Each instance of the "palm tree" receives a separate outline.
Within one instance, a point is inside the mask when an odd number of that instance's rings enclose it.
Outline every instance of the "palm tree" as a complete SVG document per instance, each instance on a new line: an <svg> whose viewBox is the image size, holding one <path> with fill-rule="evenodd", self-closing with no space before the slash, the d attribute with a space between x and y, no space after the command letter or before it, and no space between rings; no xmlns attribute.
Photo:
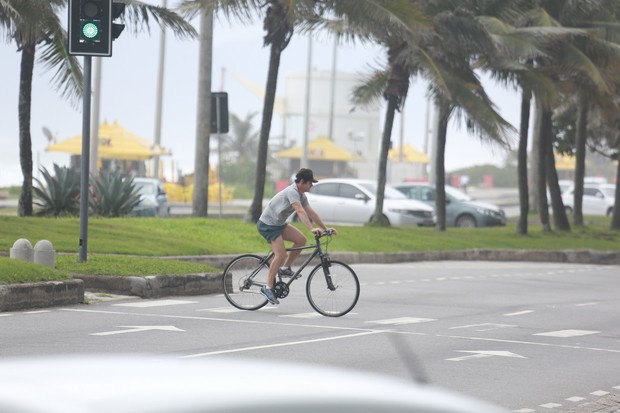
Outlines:
<svg viewBox="0 0 620 413"><path fill-rule="evenodd" d="M58 14L67 5L67 0L0 0L0 30L5 31L7 39L14 40L21 54L19 100L18 106L19 128L20 161L23 177L24 177L18 205L18 215L23 216L31 216L33 212L32 203L32 185L33 175L32 146L30 130L32 89L32 78L35 62L36 52L39 45L43 47L40 58L46 69L56 69L52 82L65 98L76 104L82 92L82 74L77 58L68 54L67 45L67 34L61 24ZM128 6L125 18L136 32L144 27L149 30L148 13L152 15L162 27L169 27L179 36L195 36L195 31L191 25L169 10L159 7L147 5L137 0L124 0Z"/></svg>
<svg viewBox="0 0 620 413"><path fill-rule="evenodd" d="M264 14L263 27L265 31L264 46L270 46L270 55L261 122L256 166L254 195L252 203L245 217L247 222L257 222L262 210L268 153L268 146L277 85L281 54L288 45L296 27L302 25L306 20L316 18L322 5L316 0L186 0L179 7L187 13L194 13L198 10L210 7L223 12L228 18L235 18L249 22Z"/></svg>
<svg viewBox="0 0 620 413"><path fill-rule="evenodd" d="M37 45L44 45L41 59L47 69L56 69L56 73L53 79L56 88L61 90L62 95L75 103L81 92L81 72L76 58L68 55L66 47L66 33L62 28L58 15L59 10L64 7L66 0L32 0L26 1L4 0L0 13L0 30L5 30L7 39L14 40L21 54L19 96L18 101L20 164L22 169L23 181L18 204L18 215L23 216L31 216L33 212L32 201L33 162L32 157L32 145L30 132L32 79Z"/></svg>
<svg viewBox="0 0 620 413"><path fill-rule="evenodd" d="M315 8L317 2L309 0L299 0L295 1L289 0L270 0L264 19L264 28L266 32L264 39L265 46L270 46L270 56L259 138L258 156L257 158L253 201L245 217L246 222L257 222L262 212L268 153L268 141L271 128L281 54L288 45L296 26L304 19L308 19L316 16Z"/></svg>
<svg viewBox="0 0 620 413"><path fill-rule="evenodd" d="M387 67L373 72L363 84L353 90L352 96L355 103L365 105L375 102L381 94L387 103L379 157L376 201L372 221L374 225L389 225L383 214L384 194L387 175L387 161L390 145L395 112L400 110L406 99L410 78L418 72L418 65L406 65L401 55L406 51L410 53L420 39L430 27L429 19L421 12L417 6L407 1L383 1L379 0L359 1L340 1L329 3L330 10L340 21L330 27L334 32L351 40L376 42L387 48ZM424 55L420 53L418 58Z"/></svg>
<svg viewBox="0 0 620 413"><path fill-rule="evenodd" d="M431 82L430 88L439 112L437 130L436 177L435 175L437 227L438 231L445 231L445 169L444 164L447 130L447 125L453 114L465 117L468 130L480 136L483 140L507 147L514 133L514 128L499 115L483 88L471 62L478 60L488 61L497 54L495 45L488 31L470 12L458 8L454 10L441 11L434 16L433 21L438 35L431 39L427 48L433 59L443 70L426 71Z"/></svg>
<svg viewBox="0 0 620 413"><path fill-rule="evenodd" d="M378 187L382 188L385 181L385 170L394 113L406 97L410 76L421 74L431 81L430 87L440 111L438 128L439 138L436 165L437 202L436 207L439 230L445 230L445 189L444 164L445 142L448 121L455 110L460 114L467 113L469 117L468 127L484 136L503 143L510 129L509 125L497 114L469 64L470 59L481 51L493 46L485 30L473 17L462 10L450 11L450 4L447 11L441 8L446 6L433 2L416 2L417 9L409 5L413 18L422 15L420 9L432 15L433 28L413 32L411 24L404 24L405 30L397 31L390 36L377 36L380 42L388 47L388 65L386 69L374 73L363 86L355 90L354 95L357 102L369 101L376 97L380 89L387 104L379 165ZM378 195L373 220L380 224L382 215L382 197ZM449 45L458 38L457 46ZM395 16L409 16L401 12ZM468 33L470 37L464 38L463 33ZM405 21L413 21L411 16ZM449 27L455 27L451 33ZM465 43L468 47L462 48Z"/></svg>
<svg viewBox="0 0 620 413"><path fill-rule="evenodd" d="M252 120L259 112L247 113L245 119L240 118L234 114L230 114L232 133L225 137L222 142L222 152L239 162L245 162L253 160L258 148L257 143L258 133L251 130L253 126Z"/></svg>

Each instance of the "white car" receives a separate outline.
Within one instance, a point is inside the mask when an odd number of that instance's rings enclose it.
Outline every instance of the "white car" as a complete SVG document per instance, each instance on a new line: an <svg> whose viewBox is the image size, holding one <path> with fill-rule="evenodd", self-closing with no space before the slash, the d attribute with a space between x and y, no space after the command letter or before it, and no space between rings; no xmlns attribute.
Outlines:
<svg viewBox="0 0 620 413"><path fill-rule="evenodd" d="M281 362L276 360L263 361L215 358L185 360L148 356L94 356L81 354L71 356L0 360L0 411L30 413L215 413L282 413L286 412L305 413L325 412L330 413L509 413L505 409L431 386L363 372Z"/></svg>
<svg viewBox="0 0 620 413"><path fill-rule="evenodd" d="M584 190L582 204L582 211L584 215L594 215L611 216L613 211L615 196L615 185L605 184L598 185L586 184L584 186ZM572 213L574 208L574 187L571 187L562 194L562 200L567 212Z"/></svg>
<svg viewBox="0 0 620 413"><path fill-rule="evenodd" d="M326 223L347 224L365 224L371 221L375 208L377 185L376 181L357 179L324 179L314 185L312 189L306 194L311 206ZM386 185L384 194L383 215L392 226L435 226L435 221L434 209L422 202L408 199L405 195L391 187Z"/></svg>

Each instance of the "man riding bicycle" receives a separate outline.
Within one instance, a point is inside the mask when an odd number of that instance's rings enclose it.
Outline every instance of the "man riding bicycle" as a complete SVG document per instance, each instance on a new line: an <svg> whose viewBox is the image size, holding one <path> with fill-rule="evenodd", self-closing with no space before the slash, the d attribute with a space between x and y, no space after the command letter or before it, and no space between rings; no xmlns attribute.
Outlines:
<svg viewBox="0 0 620 413"><path fill-rule="evenodd" d="M307 238L300 230L286 222L290 215L294 212L307 229L314 234L319 234L324 230L336 233L335 229L326 227L319 216L309 205L305 192L308 192L317 181L314 177L311 169L301 168L295 176L294 183L277 193L270 201L258 220L257 225L258 232L268 241L275 255L269 269L267 285L261 288L261 293L273 304L279 303L273 291L277 272L282 277L291 277L294 273L291 268L295 260L300 254L302 250L293 250L287 255L286 247L284 241L293 241L293 248L302 247L306 244ZM319 227L314 227L313 222Z"/></svg>

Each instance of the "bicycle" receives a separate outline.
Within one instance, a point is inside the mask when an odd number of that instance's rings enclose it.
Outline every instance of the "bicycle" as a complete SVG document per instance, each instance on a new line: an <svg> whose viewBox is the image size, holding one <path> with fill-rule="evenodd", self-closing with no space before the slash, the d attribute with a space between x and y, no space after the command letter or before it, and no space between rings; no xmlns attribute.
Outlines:
<svg viewBox="0 0 620 413"><path fill-rule="evenodd" d="M314 249L288 281L284 281L278 273L274 289L274 293L278 299L286 298L289 294L291 284L302 276L301 272L307 267L314 258L319 257L320 263L313 268L308 277L306 284L306 295L311 306L320 314L330 317L340 317L352 310L358 301L360 290L359 280L354 271L346 263L331 260L327 253L327 246L331 240L332 232L327 231L315 235L315 244L294 248L287 248L287 251ZM234 307L244 310L257 310L266 305L268 301L260 292L260 288L267 284L268 268L275 253L271 252L263 257L253 254L244 254L233 259L225 268L222 279L224 294L226 298ZM325 252L321 242L324 237Z"/></svg>

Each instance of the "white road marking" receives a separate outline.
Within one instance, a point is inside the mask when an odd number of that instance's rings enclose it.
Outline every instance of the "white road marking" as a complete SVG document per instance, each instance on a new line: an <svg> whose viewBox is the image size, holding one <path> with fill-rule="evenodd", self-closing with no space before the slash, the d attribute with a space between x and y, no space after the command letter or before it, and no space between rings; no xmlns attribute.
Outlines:
<svg viewBox="0 0 620 413"><path fill-rule="evenodd" d="M12 314L0 314L0 317L8 317L14 315Z"/></svg>
<svg viewBox="0 0 620 413"><path fill-rule="evenodd" d="M596 396L604 396L609 394L609 392L600 390L592 392L589 394Z"/></svg>
<svg viewBox="0 0 620 413"><path fill-rule="evenodd" d="M559 407L563 406L562 405L557 403L548 403L540 405L540 407L551 409Z"/></svg>
<svg viewBox="0 0 620 413"><path fill-rule="evenodd" d="M29 311L23 313L25 314L35 314L48 313L51 311L47 310L38 310L34 311Z"/></svg>
<svg viewBox="0 0 620 413"><path fill-rule="evenodd" d="M333 337L309 340L271 344L241 348L217 351L182 356L179 358L193 358L241 352L273 348L306 344L320 342L330 341L350 338L374 334L385 333L382 331L371 331L369 332L365 332Z"/></svg>
<svg viewBox="0 0 620 413"><path fill-rule="evenodd" d="M473 353L469 355L453 358L445 359L448 361L462 361L470 359L484 358L496 356L502 357L519 358L525 359L526 357L513 353L506 351L456 351L462 353Z"/></svg>
<svg viewBox="0 0 620 413"><path fill-rule="evenodd" d="M143 308L154 307L177 305L191 304L198 303L197 301L191 301L179 300L167 299L165 300L141 301L140 302L124 303L114 304L114 306L125 307Z"/></svg>
<svg viewBox="0 0 620 413"><path fill-rule="evenodd" d="M124 328L124 330L119 330L104 332L90 334L96 336L103 336L120 334L141 332L154 330L182 332L186 331L173 326L116 326L119 328Z"/></svg>
<svg viewBox="0 0 620 413"><path fill-rule="evenodd" d="M226 307L222 307L203 309L199 309L195 311L200 312L205 312L224 313L233 313L245 311L246 310L241 310L237 308L230 306Z"/></svg>
<svg viewBox="0 0 620 413"><path fill-rule="evenodd" d="M577 396L574 396L566 399L565 400L573 402L577 402L581 401L586 400L586 398Z"/></svg>
<svg viewBox="0 0 620 413"><path fill-rule="evenodd" d="M307 313L301 313L295 314L281 315L278 317L300 318L307 319L314 319L323 317L324 316L320 314L315 312L309 312Z"/></svg>
<svg viewBox="0 0 620 413"><path fill-rule="evenodd" d="M616 386L612 387L615 389L620 389L620 385Z"/></svg>
<svg viewBox="0 0 620 413"><path fill-rule="evenodd" d="M480 332L485 331L489 331L502 328L513 328L517 325L512 325L493 323L483 323L481 324L475 324L460 326L451 327L448 329L456 329L475 328L475 330Z"/></svg>
<svg viewBox="0 0 620 413"><path fill-rule="evenodd" d="M535 411L535 410L527 408L522 408L524 409L514 410L512 411L515 413L534 413Z"/></svg>
<svg viewBox="0 0 620 413"><path fill-rule="evenodd" d="M522 311L511 313L504 314L504 316L508 316L509 317L514 316L523 315L535 312L532 310L525 310L523 311Z"/></svg>
<svg viewBox="0 0 620 413"><path fill-rule="evenodd" d="M401 317L399 318L369 321L366 321L366 323L374 323L386 325L403 325L421 323L434 321L438 321L435 319L424 318L408 317Z"/></svg>
<svg viewBox="0 0 620 413"><path fill-rule="evenodd" d="M587 302L589 303L584 303L576 304L575 306L579 307L588 306L593 306L599 304L596 302Z"/></svg>
<svg viewBox="0 0 620 413"><path fill-rule="evenodd" d="M566 330L562 330L542 333L536 333L532 335L540 336L559 337L564 338L582 336L601 333L599 331L577 330L571 329Z"/></svg>

